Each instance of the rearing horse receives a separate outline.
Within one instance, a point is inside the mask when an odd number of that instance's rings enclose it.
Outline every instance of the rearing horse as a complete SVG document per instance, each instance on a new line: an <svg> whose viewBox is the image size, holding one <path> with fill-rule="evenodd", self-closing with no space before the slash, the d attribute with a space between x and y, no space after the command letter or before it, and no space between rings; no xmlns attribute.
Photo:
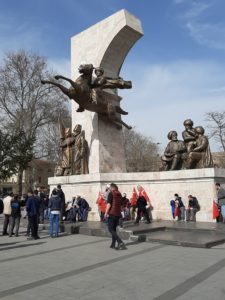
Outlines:
<svg viewBox="0 0 225 300"><path fill-rule="evenodd" d="M62 79L68 81L71 85L70 89L56 82L47 80L42 80L41 83L44 84L50 84L56 86L66 95L71 99L73 99L79 106L76 112L83 112L85 109L90 111L95 112L102 116L106 117L116 125L121 128L121 124L130 130L133 127L129 126L118 117L117 114L118 113L122 115L127 115L128 113L126 112L117 105L113 105L108 101L104 99L102 100L99 96L96 102L93 96L93 91L95 90L92 86L92 74L94 69L92 64L83 64L85 65L80 65L78 70L81 75L74 81L68 78L64 77L60 75L55 76L55 80ZM97 93L98 96L98 90Z"/></svg>

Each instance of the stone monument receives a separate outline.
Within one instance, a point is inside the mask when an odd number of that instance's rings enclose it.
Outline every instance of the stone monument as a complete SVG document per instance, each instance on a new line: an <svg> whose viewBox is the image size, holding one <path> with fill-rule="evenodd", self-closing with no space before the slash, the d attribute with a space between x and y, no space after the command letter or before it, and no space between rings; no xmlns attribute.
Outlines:
<svg viewBox="0 0 225 300"><path fill-rule="evenodd" d="M212 221L212 202L215 195L214 184L216 182L225 183L225 170L211 168L139 173L126 173L125 158L123 145L122 130L117 128L112 122L109 122L96 113L85 110L81 113L82 109L72 100L72 128L79 123L85 132L86 137L90 152L88 168L89 168L89 174L83 174L67 176L62 176L49 178L49 185L52 190L57 184L61 184L66 197L66 201L71 200L74 194L83 196L89 203L92 209L88 217L89 220L99 220L98 210L96 202L99 191L103 191L108 183L113 182L117 183L122 193L124 192L128 195L132 195L132 190L134 186L141 185L149 195L154 209L152 213L154 219L171 219L170 201L176 192L179 194L187 204L187 197L190 193L198 198L201 209L197 216L197 221ZM141 23L137 18L125 10L122 10L76 35L71 40L71 64L72 80L74 80L79 76L78 71L79 65L90 64L97 68L95 85L101 84L109 89L103 91L108 100L116 104L119 108L121 99L117 94L117 89L112 89L112 84L116 83L110 79L119 78L119 74L127 54L131 48L135 43L143 34ZM203 133L199 131L199 144L203 139ZM198 155L192 155L195 160L198 161ZM130 86L129 81L125 83L126 87ZM121 84L116 87L121 88ZM102 78L103 75L106 79Z"/></svg>
<svg viewBox="0 0 225 300"><path fill-rule="evenodd" d="M104 70L104 75L113 78L118 77L124 61L130 49L143 34L141 23L138 19L125 10L121 10L113 15L71 38L71 70L72 78L78 77L78 68L81 63L91 63L95 66L100 67ZM90 146L89 169L90 173L126 172L124 148L123 146L122 131L120 131L111 124L106 122L95 113L87 111L81 114L76 111L78 107L76 103L72 102L72 122L74 126L78 119L85 131L86 138ZM113 97L117 94L117 90L107 90L111 95L112 101L121 102L121 97Z"/></svg>

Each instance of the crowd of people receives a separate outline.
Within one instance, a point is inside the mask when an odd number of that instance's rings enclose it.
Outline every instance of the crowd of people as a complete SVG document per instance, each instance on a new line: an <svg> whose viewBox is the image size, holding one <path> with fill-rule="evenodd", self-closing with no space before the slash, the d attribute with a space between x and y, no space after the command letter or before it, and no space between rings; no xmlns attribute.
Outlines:
<svg viewBox="0 0 225 300"><path fill-rule="evenodd" d="M176 217L178 221L185 221L185 216L187 222L196 222L196 215L199 210L200 212L200 206L198 201L196 197L192 195L189 195L188 197L188 201L187 206L186 208L181 197L176 193L174 195L174 199L171 200L170 203L171 208L172 216L175 221Z"/></svg>
<svg viewBox="0 0 225 300"><path fill-rule="evenodd" d="M126 193L123 193L121 200L120 219L119 223L122 228L122 221L134 220L135 224L139 224L140 220L144 220L147 223L151 223L152 217L151 210L152 212L153 207L149 198L143 187L137 185L138 194L135 188L133 188L133 192L132 196L129 200ZM102 222L107 222L107 219L104 218L107 205L108 198L111 190L110 185L111 184L107 184L106 189L104 193L99 193L97 201L98 208L100 220Z"/></svg>
<svg viewBox="0 0 225 300"><path fill-rule="evenodd" d="M58 237L59 233L59 223L66 220L76 221L76 215L78 215L78 220L83 221L87 220L87 215L89 207L87 201L79 196L73 198L72 207L69 211L65 208L69 205L65 201L65 195L60 184L54 189L53 189L50 197L44 190L40 188L36 190L29 189L26 195L20 196L11 192L2 200L2 211L0 212L4 214L3 230L2 235L7 235L10 237L15 236L15 237L19 236L20 223L22 216L22 211L24 208L25 214L24 219L28 219L26 235L28 240L39 239L38 230L39 225L44 223L47 219L49 222L49 231L50 237Z"/></svg>
<svg viewBox="0 0 225 300"><path fill-rule="evenodd" d="M65 220L73 222L80 221L78 222L83 222L87 221L88 213L88 212L90 209L90 207L87 201L79 195L72 197L72 200L66 203L65 214Z"/></svg>
<svg viewBox="0 0 225 300"><path fill-rule="evenodd" d="M59 223L65 221L74 222L78 221L83 222L87 221L88 213L91 209L87 201L79 195L73 196L71 201L65 201L65 195L60 184L52 190L50 197L43 189L33 190L29 189L26 196L20 198L18 194L9 193L3 200L3 204L0 208L0 213L4 214L3 230L2 234L10 237L19 235L20 221L22 216L21 211L24 206L26 214L24 217L28 219L27 230L26 235L29 240L39 239L38 230L39 224L43 224L47 218L49 221L49 231L50 237L58 237L59 233ZM124 249L124 244L117 234L116 228L119 224L122 228L122 222L128 220L133 220L136 225L142 220L149 224L152 220L152 216L151 212L153 209L150 199L142 186L137 186L137 192L134 186L132 197L128 199L126 193L121 194L116 184L112 183L107 185L104 193L100 192L96 204L98 205L100 221L108 224L109 231L112 236L112 241L111 248L120 249ZM174 197L170 202L172 217L174 220L190 222L196 222L196 215L200 210L200 206L197 197L192 195L187 196L188 200L185 206L181 196L175 192ZM219 183L216 183L217 198L213 201L213 217L219 222L225 222L225 190L221 187Z"/></svg>
<svg viewBox="0 0 225 300"><path fill-rule="evenodd" d="M174 220L190 222L196 222L196 215L200 210L201 208L198 200L196 196L190 195L188 195L187 205L185 207L184 201L183 203L182 197L176 193L175 192L174 197L170 202L172 217ZM225 223L225 190L221 187L220 183L215 183L216 197L213 202L213 219L216 219L216 222L221 222Z"/></svg>

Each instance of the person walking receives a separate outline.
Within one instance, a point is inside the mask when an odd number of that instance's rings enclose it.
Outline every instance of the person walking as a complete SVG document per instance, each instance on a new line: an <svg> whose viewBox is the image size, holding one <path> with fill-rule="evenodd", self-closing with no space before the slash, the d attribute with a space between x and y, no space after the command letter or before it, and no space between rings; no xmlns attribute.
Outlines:
<svg viewBox="0 0 225 300"><path fill-rule="evenodd" d="M13 198L13 193L11 192L10 194L3 199L3 203L4 207L3 212L4 216L3 231L2 235L8 235L8 234L7 230L9 226L9 222L11 213L11 202Z"/></svg>
<svg viewBox="0 0 225 300"><path fill-rule="evenodd" d="M19 199L19 195L17 194L15 194L14 197L11 202L11 212L9 226L9 237L12 237L13 231L15 226L15 236L18 237L19 231L20 222L21 216L21 202Z"/></svg>
<svg viewBox="0 0 225 300"><path fill-rule="evenodd" d="M108 195L107 200L107 204L104 218L105 220L108 216L108 229L112 236L112 241L110 247L110 248L118 250L125 250L126 246L118 235L116 231L116 229L119 224L119 220L121 216L122 196L118 189L117 185L111 182L110 187L110 192ZM116 247L116 243L117 241L118 245Z"/></svg>
<svg viewBox="0 0 225 300"><path fill-rule="evenodd" d="M61 209L62 201L60 197L58 195L57 190L54 189L52 192L52 195L50 199L49 200L49 204L48 206L50 210L50 230L49 228L50 237L54 237L52 236L58 237L59 233L59 218ZM55 231L54 228L54 224L55 226Z"/></svg>
<svg viewBox="0 0 225 300"><path fill-rule="evenodd" d="M38 235L38 225L39 207L38 202L36 198L34 197L33 193L32 189L28 190L28 198L26 202L26 209L28 217L29 226L31 230L31 237L26 238L29 240L37 239L41 238Z"/></svg>

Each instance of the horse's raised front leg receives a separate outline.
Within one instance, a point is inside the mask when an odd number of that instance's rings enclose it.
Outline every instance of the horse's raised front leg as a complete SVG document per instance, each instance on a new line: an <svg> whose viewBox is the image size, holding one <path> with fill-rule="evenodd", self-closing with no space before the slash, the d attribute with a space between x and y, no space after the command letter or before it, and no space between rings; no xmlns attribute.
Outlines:
<svg viewBox="0 0 225 300"><path fill-rule="evenodd" d="M60 75L56 75L54 78L57 80L62 79L70 83L73 88L77 88L77 83L72 80L71 79Z"/></svg>
<svg viewBox="0 0 225 300"><path fill-rule="evenodd" d="M50 84L56 86L65 94L69 97L70 97L69 94L69 89L60 84L58 84L58 83L47 80L41 80L41 83L44 84Z"/></svg>

